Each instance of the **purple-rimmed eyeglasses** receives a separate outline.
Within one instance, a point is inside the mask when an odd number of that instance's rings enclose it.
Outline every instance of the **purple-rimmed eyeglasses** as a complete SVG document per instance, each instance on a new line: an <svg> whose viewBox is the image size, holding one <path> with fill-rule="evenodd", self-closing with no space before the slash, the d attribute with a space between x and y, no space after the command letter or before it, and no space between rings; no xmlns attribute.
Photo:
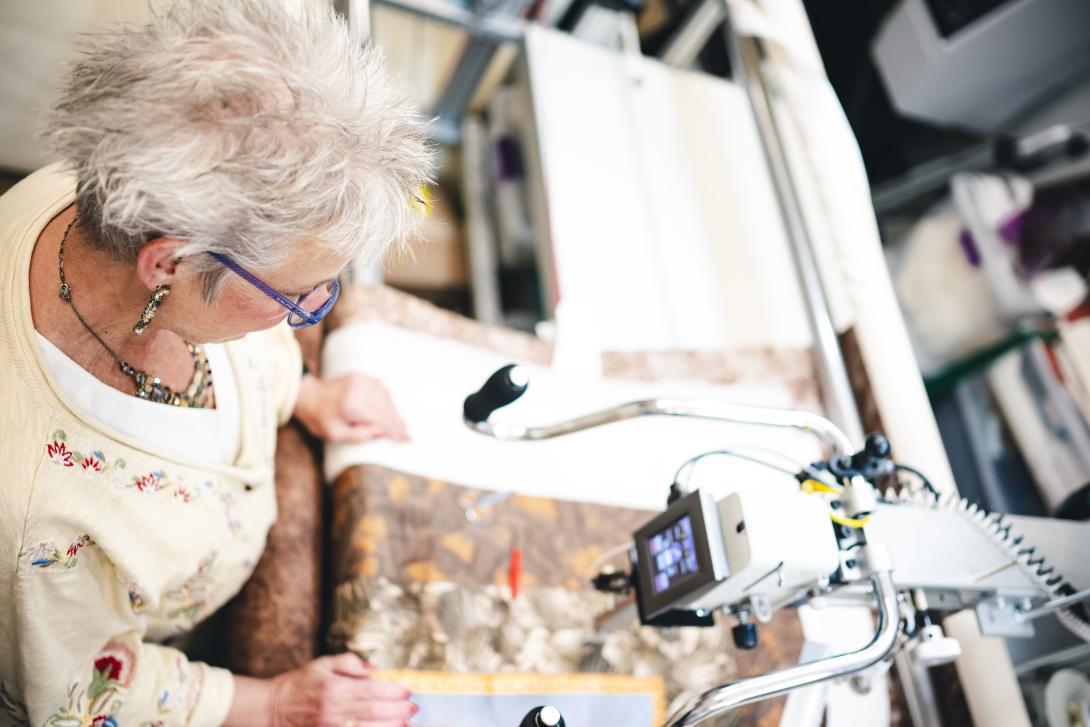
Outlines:
<svg viewBox="0 0 1090 727"><path fill-rule="evenodd" d="M337 301L340 291L340 285L336 277L320 285L311 291L301 295L294 301L276 290L225 255L218 253L208 253L226 267L287 309L289 313L287 320L289 326L294 329L304 328L315 324L322 320ZM313 301L312 310L307 309L307 300Z"/></svg>

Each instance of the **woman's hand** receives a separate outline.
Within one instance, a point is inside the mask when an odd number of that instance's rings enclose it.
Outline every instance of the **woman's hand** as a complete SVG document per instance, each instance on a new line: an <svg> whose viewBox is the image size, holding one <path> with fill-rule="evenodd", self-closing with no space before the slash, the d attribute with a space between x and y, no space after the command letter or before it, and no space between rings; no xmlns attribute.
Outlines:
<svg viewBox="0 0 1090 727"><path fill-rule="evenodd" d="M371 668L351 653L319 658L302 667L274 679L272 710L274 727L398 727L402 727L418 709L407 700L412 694L403 687L394 683L370 679Z"/></svg>
<svg viewBox="0 0 1090 727"><path fill-rule="evenodd" d="M386 386L379 380L360 373L351 373L335 379L323 380L309 374L303 377L294 414L310 432L326 441L337 443L358 443L380 438L387 438L403 442L408 440L406 428L394 405Z"/></svg>
<svg viewBox="0 0 1090 727"><path fill-rule="evenodd" d="M370 679L371 667L350 653L316 659L301 667L267 681L235 676L235 697L225 727L253 727L260 724L269 727L404 727L419 708L407 700L412 694L401 685Z"/></svg>

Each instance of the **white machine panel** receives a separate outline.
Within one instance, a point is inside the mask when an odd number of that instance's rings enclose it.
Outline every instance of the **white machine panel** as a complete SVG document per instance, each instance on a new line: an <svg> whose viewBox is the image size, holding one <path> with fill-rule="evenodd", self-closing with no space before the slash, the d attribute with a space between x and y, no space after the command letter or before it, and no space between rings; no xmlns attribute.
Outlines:
<svg viewBox="0 0 1090 727"><path fill-rule="evenodd" d="M764 595L774 600L780 595L832 575L838 568L839 556L827 504L819 497L801 493L747 491L728 495L719 502L718 509L730 577L700 599L694 606L712 608L718 604L736 602L749 596Z"/></svg>

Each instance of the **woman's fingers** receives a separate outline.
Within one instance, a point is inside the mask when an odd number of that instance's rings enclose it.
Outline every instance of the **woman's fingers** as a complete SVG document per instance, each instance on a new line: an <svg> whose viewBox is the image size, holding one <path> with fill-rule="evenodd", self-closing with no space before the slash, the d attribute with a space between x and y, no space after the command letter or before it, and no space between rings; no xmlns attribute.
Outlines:
<svg viewBox="0 0 1090 727"><path fill-rule="evenodd" d="M380 426L370 422L358 424L344 424L335 428L331 432L330 441L341 443L362 443L387 436L386 430Z"/></svg>
<svg viewBox="0 0 1090 727"><path fill-rule="evenodd" d="M330 664L335 674L355 678L367 678L374 668L357 655L349 652L330 657Z"/></svg>
<svg viewBox="0 0 1090 727"><path fill-rule="evenodd" d="M405 425L391 402L374 402L372 408L366 411L366 417L360 421L373 424L381 427L385 435L398 441L405 437Z"/></svg>
<svg viewBox="0 0 1090 727"><path fill-rule="evenodd" d="M392 410L394 426L396 430L394 438L402 442L409 441L409 436L406 424L398 412L394 409Z"/></svg>
<svg viewBox="0 0 1090 727"><path fill-rule="evenodd" d="M351 424L371 423L382 428L383 435L399 441L407 441L407 431L387 388L380 380L358 374L352 374L348 384L348 390L344 400L344 419Z"/></svg>
<svg viewBox="0 0 1090 727"><path fill-rule="evenodd" d="M417 708L409 702L404 700L393 701L383 700L373 700L358 703L348 709L357 720L373 720L377 721L389 719L394 720L406 721L417 712Z"/></svg>
<svg viewBox="0 0 1090 727"><path fill-rule="evenodd" d="M326 657L334 675L333 689L338 698L357 703L378 702L403 706L407 710L409 706L408 700L412 693L402 685L394 682L370 678L373 668L351 652L331 657Z"/></svg>
<svg viewBox="0 0 1090 727"><path fill-rule="evenodd" d="M388 700L405 702L412 694L401 685L393 682L369 679L365 681L357 682L353 687L354 693L361 698L376 700Z"/></svg>
<svg viewBox="0 0 1090 727"><path fill-rule="evenodd" d="M343 713L348 715L360 725L383 724L387 722L400 726L406 723L419 709L407 700L412 694L400 684L381 680L352 678L341 681L340 697Z"/></svg>

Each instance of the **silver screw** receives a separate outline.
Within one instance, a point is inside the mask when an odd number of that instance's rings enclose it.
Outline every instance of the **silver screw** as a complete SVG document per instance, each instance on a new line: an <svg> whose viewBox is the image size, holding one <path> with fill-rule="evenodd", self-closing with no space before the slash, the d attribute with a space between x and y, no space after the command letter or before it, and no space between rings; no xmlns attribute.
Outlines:
<svg viewBox="0 0 1090 727"><path fill-rule="evenodd" d="M872 683L866 676L857 674L851 677L849 684L855 692L861 695L865 695L870 693L872 689Z"/></svg>

